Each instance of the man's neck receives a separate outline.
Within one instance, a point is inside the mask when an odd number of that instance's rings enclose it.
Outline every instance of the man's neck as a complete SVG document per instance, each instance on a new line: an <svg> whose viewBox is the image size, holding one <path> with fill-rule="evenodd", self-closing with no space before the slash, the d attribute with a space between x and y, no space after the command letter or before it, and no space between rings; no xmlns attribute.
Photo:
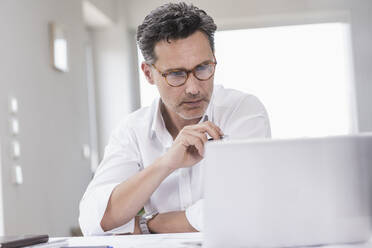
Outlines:
<svg viewBox="0 0 372 248"><path fill-rule="evenodd" d="M185 126L199 123L201 117L196 119L188 120L182 118L176 114L172 114L168 111L163 103L161 103L161 113L166 127L168 131L174 139L176 138L178 134Z"/></svg>

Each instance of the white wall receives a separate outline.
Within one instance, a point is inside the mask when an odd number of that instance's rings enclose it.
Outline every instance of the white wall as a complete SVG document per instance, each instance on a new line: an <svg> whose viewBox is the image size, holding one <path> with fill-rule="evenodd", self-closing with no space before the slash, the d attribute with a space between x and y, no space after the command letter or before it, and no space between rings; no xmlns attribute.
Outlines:
<svg viewBox="0 0 372 248"><path fill-rule="evenodd" d="M372 131L372 100L369 96L372 91L372 70L369 69L372 62L372 30L371 26L372 20L372 1L368 0L360 0L356 1L344 0L314 0L310 1L306 0L235 0L227 2L222 0L216 0L212 2L208 0L195 0L193 1L188 1L201 8L206 10L214 19L218 26L219 30L273 26L324 22L331 21L345 21L350 22L352 31L352 39L354 59L355 83L359 131ZM145 16L153 9L169 1L159 0L130 0L128 3L128 24L130 30L136 30L137 26L142 23Z"/></svg>
<svg viewBox="0 0 372 248"><path fill-rule="evenodd" d="M89 144L89 135L88 108L84 46L86 36L81 7L81 0L35 0L31 1L15 0L0 0L0 9L0 137L2 137L2 178L5 230L5 234L38 233L47 233L53 236L63 236L70 235L70 228L78 225L78 204L91 177L89 161L82 158L81 150L83 144ZM17 186L13 184L11 178L11 168L14 164L9 154L10 144L14 138L8 133L8 96L17 97L19 102L19 112L17 116L20 124L20 133L18 139L21 145L21 157L18 162L23 168L24 184ZM59 73L50 66L50 54L48 24L52 20L64 26L67 35L69 55L69 73Z"/></svg>
<svg viewBox="0 0 372 248"><path fill-rule="evenodd" d="M297 17L301 23L308 22L318 19L330 14L335 15L338 13L349 9L353 1L345 0L314 0L310 1L304 0L299 0L295 1L291 0L233 0L228 3L222 0L213 1L213 5L209 0L196 0L192 1L188 0L186 2L192 3L197 6L203 9L213 17L219 29L225 29L245 27L260 26L265 24L276 25L280 25L288 19L293 19L288 16ZM169 2L164 0L130 0L128 3L128 21L130 28L136 28L142 21L145 16L153 9L162 4ZM367 0L355 1L360 3L369 1ZM172 2L179 2L177 1L169 1Z"/></svg>
<svg viewBox="0 0 372 248"><path fill-rule="evenodd" d="M372 26L372 1L368 0L364 0L362 1L352 1L353 5L351 8L351 26L354 57L354 62L356 85L357 107L358 115L359 131L368 132L372 131L372 100L371 96L372 90L372 72L371 68L372 62Z"/></svg>
<svg viewBox="0 0 372 248"><path fill-rule="evenodd" d="M91 3L100 11L114 22L116 22L118 17L118 13L117 6L118 8L117 1L115 0L87 0Z"/></svg>
<svg viewBox="0 0 372 248"><path fill-rule="evenodd" d="M122 118L140 106L139 89L139 85L137 76L136 49L135 45L134 34L131 34L127 27L126 11L127 7L125 2L123 1L117 4L118 17L117 21L110 27L91 31L92 37L95 65L95 72L97 99L97 112L99 136L98 139L100 155L102 159L104 148L108 142L109 137L112 131L119 123Z"/></svg>
<svg viewBox="0 0 372 248"><path fill-rule="evenodd" d="M116 21L117 17L116 0L94 0L89 1L87 0L83 0L83 11L84 21L87 27L95 29L98 28L104 28L112 25Z"/></svg>
<svg viewBox="0 0 372 248"><path fill-rule="evenodd" d="M2 141L0 137L0 236L4 235L4 217L3 206L3 202L2 191L3 193L2 184L2 156L1 151L2 151L1 147Z"/></svg>

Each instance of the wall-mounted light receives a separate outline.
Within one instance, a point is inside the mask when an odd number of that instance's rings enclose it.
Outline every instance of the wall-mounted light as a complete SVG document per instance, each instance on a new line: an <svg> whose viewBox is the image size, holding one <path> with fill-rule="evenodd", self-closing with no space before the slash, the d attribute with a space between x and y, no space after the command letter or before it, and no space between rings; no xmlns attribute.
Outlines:
<svg viewBox="0 0 372 248"><path fill-rule="evenodd" d="M9 121L9 127L10 131L9 129L10 133L14 136L17 136L19 133L19 123L18 119L14 118L11 118Z"/></svg>
<svg viewBox="0 0 372 248"><path fill-rule="evenodd" d="M51 48L52 58L52 64L54 68L62 72L67 72L68 70L68 52L67 41L63 27L55 23L50 23Z"/></svg>
<svg viewBox="0 0 372 248"><path fill-rule="evenodd" d="M21 155L21 148L20 143L16 140L14 140L11 144L11 156L14 161L19 159Z"/></svg>
<svg viewBox="0 0 372 248"><path fill-rule="evenodd" d="M9 113L14 115L18 113L18 102L17 98L13 97L10 97L9 100Z"/></svg>

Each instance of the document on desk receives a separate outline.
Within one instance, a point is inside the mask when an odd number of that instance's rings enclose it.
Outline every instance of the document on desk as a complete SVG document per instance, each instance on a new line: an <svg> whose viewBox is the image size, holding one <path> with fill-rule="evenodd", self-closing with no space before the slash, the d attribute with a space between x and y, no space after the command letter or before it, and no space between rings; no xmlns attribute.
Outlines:
<svg viewBox="0 0 372 248"><path fill-rule="evenodd" d="M132 242L123 242L118 246L114 246L114 248L122 248L126 247L141 248L180 248L198 248L202 247L202 240L201 235L181 235L167 234L155 235L152 234L148 235L138 235L137 240L133 239Z"/></svg>

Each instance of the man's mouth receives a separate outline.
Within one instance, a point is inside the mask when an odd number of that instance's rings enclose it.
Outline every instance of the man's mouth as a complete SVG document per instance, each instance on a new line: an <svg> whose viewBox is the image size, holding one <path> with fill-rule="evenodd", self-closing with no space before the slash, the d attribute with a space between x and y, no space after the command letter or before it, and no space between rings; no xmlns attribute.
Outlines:
<svg viewBox="0 0 372 248"><path fill-rule="evenodd" d="M182 101L185 103L193 103L200 102L204 99L200 99L196 100Z"/></svg>
<svg viewBox="0 0 372 248"><path fill-rule="evenodd" d="M203 99L197 99L199 100L194 100L184 101L181 103L192 107L196 106L199 106L203 101Z"/></svg>

